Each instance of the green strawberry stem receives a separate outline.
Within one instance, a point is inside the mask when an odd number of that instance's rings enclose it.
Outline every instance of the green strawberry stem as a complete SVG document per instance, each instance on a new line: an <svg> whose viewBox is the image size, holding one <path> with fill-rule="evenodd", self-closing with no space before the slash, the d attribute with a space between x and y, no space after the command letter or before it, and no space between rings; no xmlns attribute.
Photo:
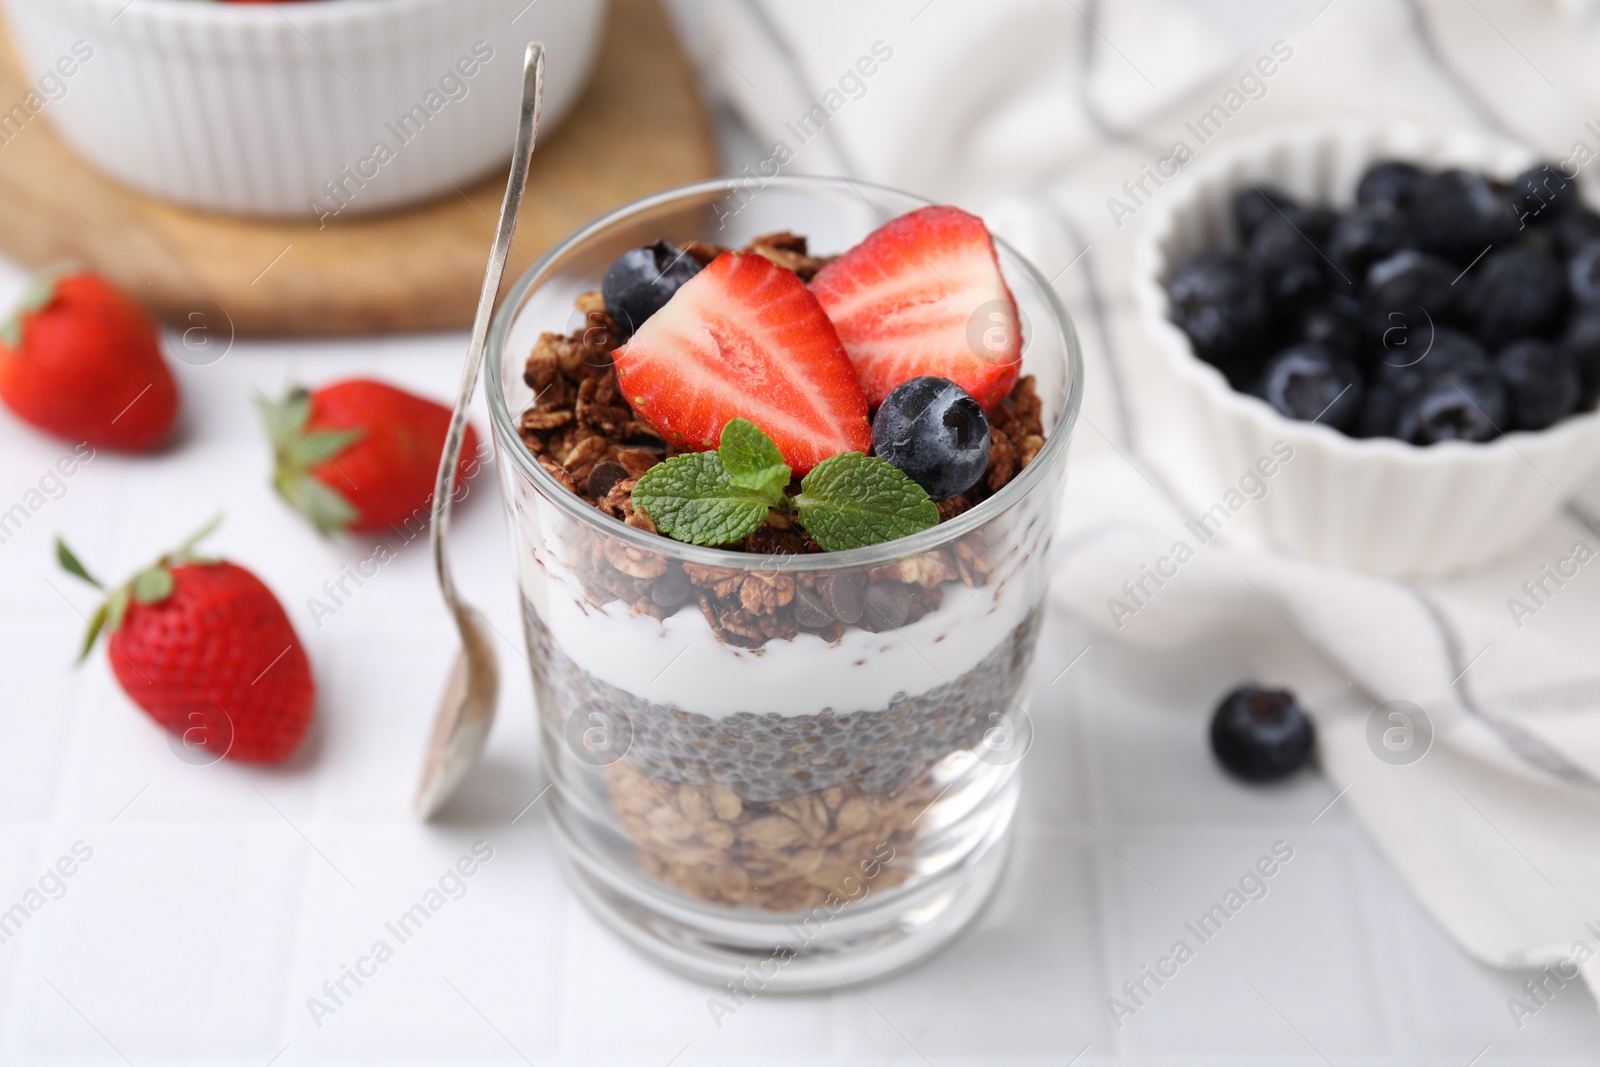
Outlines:
<svg viewBox="0 0 1600 1067"><path fill-rule="evenodd" d="M319 532L325 535L343 533L359 514L345 497L310 473L313 468L331 460L364 435L362 430L310 431L306 429L311 409L311 395L307 389L296 386L279 405L258 393L256 403L274 451L274 488L289 504L308 518Z"/></svg>
<svg viewBox="0 0 1600 1067"><path fill-rule="evenodd" d="M80 663L88 656L102 632L115 632L121 625L131 601L150 606L166 600L176 587L171 567L184 564L211 562L210 558L199 556L195 551L199 542L215 531L223 518L219 513L171 552L166 554L109 593L107 599L100 604L91 618L78 659ZM59 535L55 541L57 560L64 570L103 591L106 587L91 574Z"/></svg>
<svg viewBox="0 0 1600 1067"><path fill-rule="evenodd" d="M45 308L54 300L56 285L62 278L82 273L83 267L75 261L66 261L46 266L35 273L30 279L23 293L9 315L0 326L0 340L13 349L21 347L23 322L27 315Z"/></svg>

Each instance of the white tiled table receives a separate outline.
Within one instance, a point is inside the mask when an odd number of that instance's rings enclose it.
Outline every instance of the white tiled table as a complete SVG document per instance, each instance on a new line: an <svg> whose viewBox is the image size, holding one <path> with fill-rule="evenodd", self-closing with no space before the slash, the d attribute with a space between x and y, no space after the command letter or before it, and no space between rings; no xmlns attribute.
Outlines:
<svg viewBox="0 0 1600 1067"><path fill-rule="evenodd" d="M452 643L419 540L318 627L305 601L369 546L323 543L268 490L269 454L250 409L250 391L371 371L442 397L451 394L464 338L455 335L336 344L242 344L211 367L180 367L188 423L181 445L159 458L98 457L0 549L0 902L6 909L79 839L94 854L0 951L0 1063L453 1063L469 1058L510 1063L998 1063L1327 1064L1593 1063L1600 1025L1588 993L1571 986L1519 1032L1504 1005L1522 979L1473 964L1424 915L1344 812L1325 781L1309 775L1282 789L1252 790L1225 781L1206 752L1200 710L1239 674L1237 664L1146 659L1101 642L1051 685L1090 639L1070 618L1050 618L1036 675L1036 746L1026 759L1018 845L998 898L974 930L914 973L859 990L818 997L760 997L716 1026L703 988L647 965L596 924L558 878L542 802L511 822L543 788L502 520L491 477L481 481L457 522L460 580L503 634L506 691L486 762L441 823L419 827L406 810ZM306 748L280 770L190 766L118 691L100 653L79 670L70 665L93 592L53 568L49 537L60 530L99 575L118 579L221 509L227 519L211 546L256 570L280 595L309 648L321 691L319 718ZM1118 1030L1105 1002L1180 937L1277 840L1296 850L1263 899L1248 906ZM361 955L478 840L494 855L451 901L318 1026L306 1004ZM0 416L0 511L16 502L65 449ZM1083 439L1076 462L1095 462L1092 440ZM0 297L16 292L21 277L7 271Z"/></svg>

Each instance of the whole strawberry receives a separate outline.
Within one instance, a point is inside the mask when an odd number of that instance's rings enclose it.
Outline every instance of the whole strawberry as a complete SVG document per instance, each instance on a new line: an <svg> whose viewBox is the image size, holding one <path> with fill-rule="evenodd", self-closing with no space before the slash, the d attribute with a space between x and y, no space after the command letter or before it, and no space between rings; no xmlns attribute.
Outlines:
<svg viewBox="0 0 1600 1067"><path fill-rule="evenodd" d="M273 763L287 758L303 739L312 718L315 696L309 661L284 610L269 589L249 571L225 561L200 558L194 554L195 545L214 528L216 522L114 591L93 617L82 654L85 658L102 632L109 632L108 651L113 673L128 696L163 727L184 739L185 745L244 762ZM103 589L59 539L57 557L67 571Z"/></svg>
<svg viewBox="0 0 1600 1067"><path fill-rule="evenodd" d="M157 447L169 434L177 416L179 390L162 354L157 330L141 306L102 278L71 267L55 267L37 273L14 312L0 329L0 399L22 419L57 437L116 450L141 451Z"/></svg>
<svg viewBox="0 0 1600 1067"><path fill-rule="evenodd" d="M323 533L380 531L393 526L426 526L440 460L452 412L448 407L375 380L351 379L309 391L296 387L280 404L261 399L259 404L275 454L275 488ZM477 438L470 425L466 429L457 471L457 483L464 483L477 467Z"/></svg>

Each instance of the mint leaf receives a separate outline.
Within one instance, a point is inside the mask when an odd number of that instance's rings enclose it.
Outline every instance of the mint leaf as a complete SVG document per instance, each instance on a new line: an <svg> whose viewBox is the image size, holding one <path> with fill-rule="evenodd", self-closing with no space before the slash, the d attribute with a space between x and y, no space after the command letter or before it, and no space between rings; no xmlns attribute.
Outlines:
<svg viewBox="0 0 1600 1067"><path fill-rule="evenodd" d="M718 453L732 485L761 493L774 506L780 506L792 473L774 442L755 424L740 417L728 421L722 432Z"/></svg>
<svg viewBox="0 0 1600 1067"><path fill-rule="evenodd" d="M772 502L763 492L734 484L718 452L684 453L652 467L641 477L630 494L633 504L645 511L659 531L681 541L704 545L722 545L741 539L765 523Z"/></svg>
<svg viewBox="0 0 1600 1067"><path fill-rule="evenodd" d="M800 493L794 500L800 522L825 550L836 551L869 546L916 533L938 524L938 509L924 490L899 469L883 459L852 451L825 459L803 478Z"/></svg>

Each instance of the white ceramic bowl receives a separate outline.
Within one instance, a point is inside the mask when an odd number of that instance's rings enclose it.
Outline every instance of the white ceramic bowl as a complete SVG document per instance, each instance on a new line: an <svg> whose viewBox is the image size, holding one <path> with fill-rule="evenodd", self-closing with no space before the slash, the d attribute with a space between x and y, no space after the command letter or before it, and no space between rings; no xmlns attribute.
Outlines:
<svg viewBox="0 0 1600 1067"><path fill-rule="evenodd" d="M1234 244L1228 199L1246 180L1275 182L1306 202L1351 205L1358 179L1369 163L1389 157L1431 168L1468 167L1508 180L1536 161L1524 148L1477 134L1366 124L1302 125L1241 142L1191 162L1192 173L1153 197L1135 255L1135 298L1151 343L1135 352L1131 378L1146 425L1173 431L1151 450L1156 464L1183 496L1193 518L1209 511L1225 539L1325 563L1397 577L1429 577L1474 569L1516 548L1558 511L1600 465L1600 413L1576 414L1541 432L1515 432L1485 443L1448 442L1423 448L1390 439L1354 439L1326 426L1284 419L1262 401L1231 389L1220 371L1196 357L1186 336L1170 319L1165 285L1176 267L1201 248ZM1239 483L1275 447L1292 449L1292 459L1273 467L1259 501Z"/></svg>
<svg viewBox="0 0 1600 1067"><path fill-rule="evenodd" d="M445 193L507 161L516 118L525 45L538 38L548 47L544 116L547 131L568 111L583 89L602 28L605 0L326 0L287 4L232 4L171 0L4 0L28 81L38 84L39 111L74 149L101 170L140 190L192 206L225 212L309 218L365 213Z"/></svg>

